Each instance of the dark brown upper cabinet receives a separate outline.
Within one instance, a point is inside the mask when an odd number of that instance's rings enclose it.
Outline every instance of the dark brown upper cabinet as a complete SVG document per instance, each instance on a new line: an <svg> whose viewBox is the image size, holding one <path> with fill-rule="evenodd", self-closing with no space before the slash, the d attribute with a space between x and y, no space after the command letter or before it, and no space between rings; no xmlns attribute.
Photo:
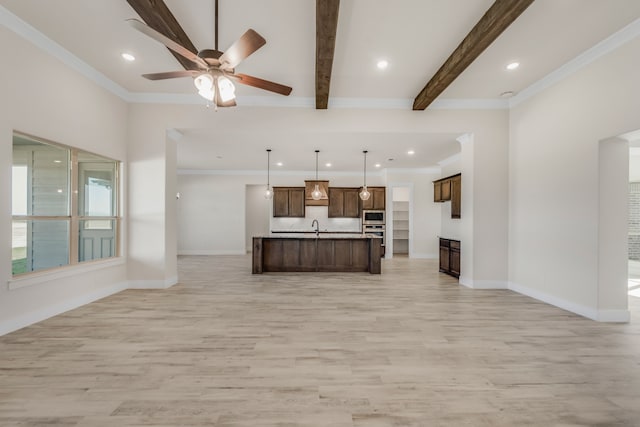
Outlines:
<svg viewBox="0 0 640 427"><path fill-rule="evenodd" d="M433 182L434 186L434 202L438 203L447 201L451 201L451 218L461 218L461 174L456 174Z"/></svg>
<svg viewBox="0 0 640 427"><path fill-rule="evenodd" d="M386 187L368 187L368 191L372 194L369 199L361 202L361 210L385 210L386 206Z"/></svg>
<svg viewBox="0 0 640 427"><path fill-rule="evenodd" d="M359 218L360 214L359 203L359 188L330 187L329 190L329 196L328 217L338 217Z"/></svg>
<svg viewBox="0 0 640 427"><path fill-rule="evenodd" d="M273 217L305 217L305 187L274 187L273 210Z"/></svg>
<svg viewBox="0 0 640 427"><path fill-rule="evenodd" d="M461 175L457 175L451 178L451 217L457 219L461 218Z"/></svg>

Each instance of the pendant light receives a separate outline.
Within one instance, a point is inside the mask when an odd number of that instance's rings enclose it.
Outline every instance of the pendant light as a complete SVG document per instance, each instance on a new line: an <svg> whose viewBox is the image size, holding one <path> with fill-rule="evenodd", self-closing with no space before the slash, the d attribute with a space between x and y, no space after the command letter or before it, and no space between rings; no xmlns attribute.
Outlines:
<svg viewBox="0 0 640 427"><path fill-rule="evenodd" d="M370 193L367 188L366 181L366 157L368 152L369 151L365 150L363 151L364 155L364 183L362 191L359 194L361 200L366 201L370 198Z"/></svg>
<svg viewBox="0 0 640 427"><path fill-rule="evenodd" d="M313 200L320 200L322 196L322 192L320 191L318 183L317 184L318 178L318 156L319 150L315 150L316 156L316 182L314 190L311 192L311 196Z"/></svg>
<svg viewBox="0 0 640 427"><path fill-rule="evenodd" d="M264 195L265 199L271 199L273 196L273 191L271 187L270 186L269 180L270 170L270 155L271 149L267 149L268 160L267 163L267 187Z"/></svg>

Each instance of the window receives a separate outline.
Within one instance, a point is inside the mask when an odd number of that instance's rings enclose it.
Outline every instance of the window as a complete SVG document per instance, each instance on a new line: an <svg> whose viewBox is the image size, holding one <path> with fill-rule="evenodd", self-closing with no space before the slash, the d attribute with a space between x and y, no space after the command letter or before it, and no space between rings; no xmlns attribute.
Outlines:
<svg viewBox="0 0 640 427"><path fill-rule="evenodd" d="M12 271L14 275L117 256L120 220L118 213L118 176L119 162L90 153L44 141L15 132L13 139L12 200Z"/></svg>

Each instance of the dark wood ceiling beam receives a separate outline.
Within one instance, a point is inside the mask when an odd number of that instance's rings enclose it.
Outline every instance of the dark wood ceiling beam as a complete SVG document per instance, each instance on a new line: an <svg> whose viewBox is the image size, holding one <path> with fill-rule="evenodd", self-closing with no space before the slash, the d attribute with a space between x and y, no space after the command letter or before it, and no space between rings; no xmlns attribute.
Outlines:
<svg viewBox="0 0 640 427"><path fill-rule="evenodd" d="M516 20L518 16L532 4L534 0L496 0L483 16L416 97L413 106L413 110L423 110L433 102L469 65L512 23Z"/></svg>
<svg viewBox="0 0 640 427"><path fill-rule="evenodd" d="M328 103L331 77L335 46L338 18L340 0L316 0L316 76L315 80L316 86L316 109L327 109Z"/></svg>
<svg viewBox="0 0 640 427"><path fill-rule="evenodd" d="M130 5L147 25L197 55L197 50L163 0L126 0ZM199 69L196 65L186 58L168 49L185 69Z"/></svg>

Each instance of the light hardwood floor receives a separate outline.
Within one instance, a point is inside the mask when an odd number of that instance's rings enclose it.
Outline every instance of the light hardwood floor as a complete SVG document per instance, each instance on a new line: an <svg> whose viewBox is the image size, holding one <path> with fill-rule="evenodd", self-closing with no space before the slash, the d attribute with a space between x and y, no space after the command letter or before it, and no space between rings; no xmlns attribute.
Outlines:
<svg viewBox="0 0 640 427"><path fill-rule="evenodd" d="M637 298L632 300L634 314L630 324L600 324L509 291L471 290L458 285L454 279L438 273L436 261L401 258L383 262L383 274L278 274L250 275L250 256L191 257L179 258L180 283L167 290L128 290L0 338L0 426L166 426L330 426L334 427L359 426L640 426L640 309Z"/></svg>

